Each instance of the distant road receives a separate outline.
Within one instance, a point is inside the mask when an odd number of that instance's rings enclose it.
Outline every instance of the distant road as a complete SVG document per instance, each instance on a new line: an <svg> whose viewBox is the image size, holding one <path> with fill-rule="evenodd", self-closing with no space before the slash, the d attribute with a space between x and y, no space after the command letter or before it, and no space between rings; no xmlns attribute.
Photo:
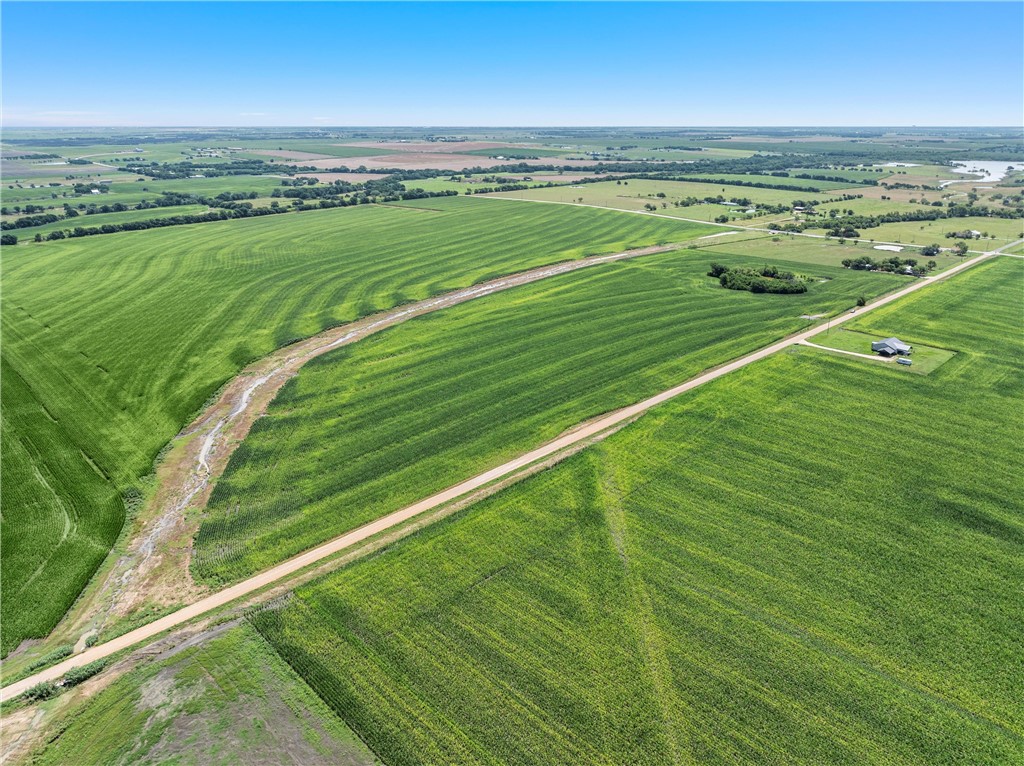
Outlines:
<svg viewBox="0 0 1024 766"><path fill-rule="evenodd" d="M109 641L92 647L53 666L3 688L0 692L0 699L9 699L39 683L57 680L70 670L148 641L164 632L217 609L267 586L278 583L308 567L430 510L434 509L584 441L602 437L616 427L656 406L734 371L805 341L823 330L827 323L818 323L813 327L704 373L647 399L604 416L555 440L416 503L349 532L267 570ZM927 286L946 279L998 254L1000 250L1018 244L1010 243L1002 248L975 256L930 279L921 279L860 309L831 319L828 324L836 326L901 298Z"/></svg>

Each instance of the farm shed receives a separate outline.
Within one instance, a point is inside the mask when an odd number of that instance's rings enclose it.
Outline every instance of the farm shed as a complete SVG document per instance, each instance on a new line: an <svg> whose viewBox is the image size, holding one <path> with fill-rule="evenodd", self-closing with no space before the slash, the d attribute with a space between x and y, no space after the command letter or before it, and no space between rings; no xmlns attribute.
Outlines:
<svg viewBox="0 0 1024 766"><path fill-rule="evenodd" d="M871 346L872 350L886 356L905 356L912 353L912 346L901 341L897 338L891 337L886 339L872 342Z"/></svg>

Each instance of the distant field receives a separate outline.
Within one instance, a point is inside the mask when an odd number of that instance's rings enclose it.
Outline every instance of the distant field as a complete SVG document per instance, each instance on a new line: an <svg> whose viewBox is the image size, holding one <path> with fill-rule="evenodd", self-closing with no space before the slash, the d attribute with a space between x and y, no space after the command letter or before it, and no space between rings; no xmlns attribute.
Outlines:
<svg viewBox="0 0 1024 766"><path fill-rule="evenodd" d="M95 766L126 763L234 764L263 763L285 751L293 763L327 763L349 766L376 763L372 754L275 652L250 626L244 623L198 645L133 670L94 697L79 700L56 722L56 731L32 757L32 764Z"/></svg>
<svg viewBox="0 0 1024 766"><path fill-rule="evenodd" d="M356 317L507 273L539 265L637 246L688 239L705 232L701 227L681 222L558 206L520 206L510 209L491 201L448 198L429 200L429 210L371 206L176 227L35 244L5 251L3 262L3 363L3 397L16 396L28 414L4 413L5 440L21 444L4 452L5 468L29 483L3 482L4 522L0 651L9 652L24 637L44 635L77 595L121 526L122 503L106 501L110 494L132 493L162 447L227 379L245 364L286 343ZM73 540L80 529L92 543L67 568L61 541ZM73 479L91 473L110 485L101 492ZM23 493L33 503L10 512L11 493ZM52 523L36 524L33 515L43 505ZM27 419L46 419L44 440ZM41 562L34 570L25 561Z"/></svg>
<svg viewBox="0 0 1024 766"><path fill-rule="evenodd" d="M595 448L298 591L285 607L258 612L252 620L283 656L387 763L673 763L796 763L1003 764L1024 761L1024 710L1019 703L1024 608L1017 586L1024 578L1024 523L1018 498L1024 476L1016 448L1024 439L1021 411L1024 349L1019 330L1022 263L1000 258L864 317L872 326L904 328L933 345L958 349L957 356L927 377L803 347L771 357L665 405Z"/></svg>
<svg viewBox="0 0 1024 766"><path fill-rule="evenodd" d="M816 266L812 273L831 281L815 283L806 294L790 296L762 295L726 290L706 274L711 260L700 251L685 250L550 279L417 319L314 360L289 382L234 455L212 495L196 540L193 570L198 579L217 584L235 580L496 465L549 440L579 422L632 403L808 325L803 314L830 314L853 306L858 296L879 294L906 284L904 278ZM722 263L760 267L762 260L721 255ZM807 265L778 260L779 267L807 272Z"/></svg>
<svg viewBox="0 0 1024 766"><path fill-rule="evenodd" d="M860 232L862 237L882 241L920 244L924 245L934 243L944 246L953 246L954 240L945 238L945 232L976 230L988 234L991 238L967 241L971 250L987 250L1024 237L1024 219L1007 219L991 217L946 218L934 221L905 222L885 224L875 228L865 229Z"/></svg>
<svg viewBox="0 0 1024 766"><path fill-rule="evenodd" d="M163 191L211 196L227 191L238 192L255 192L268 196L273 189L281 186L282 177L242 175L160 181L151 179L133 180L136 176L113 172L101 177L115 180L108 193L97 195L85 194L74 197L73 184L77 182L86 183L97 180L83 178L64 182L68 186L39 189L5 189L3 195L3 205L11 206L24 202L54 205L58 210L66 202L75 205L82 203L112 204L116 202L135 204L144 199L153 200Z"/></svg>
<svg viewBox="0 0 1024 766"><path fill-rule="evenodd" d="M560 150L538 147L525 146L521 147L505 147L490 149L477 149L457 152L460 154L485 157L493 157L502 156L509 159L515 159L533 157L555 157L564 156L571 153L567 150Z"/></svg>
<svg viewBox="0 0 1024 766"><path fill-rule="evenodd" d="M691 197L702 199L721 195L727 200L734 198L745 198L757 203L790 205L796 199L810 199L823 200L833 196L829 192L816 193L747 187L732 185L638 179L628 179L621 182L605 181L568 187L564 186L503 193L494 196L570 202L582 197L585 204L605 206L631 210L643 209L644 204L667 202L669 207L658 212L683 216L699 207L675 208L671 202ZM658 193L666 194L665 198L655 198Z"/></svg>
<svg viewBox="0 0 1024 766"><path fill-rule="evenodd" d="M184 206L151 208L143 210L133 210L111 213L100 213L89 215L82 214L76 217L38 226L11 230L7 232L18 236L20 242L33 239L36 233L46 236L50 232L56 230L72 230L78 227L88 228L99 227L105 224L115 224L183 215L207 213L211 209L204 205L186 205ZM57 215L63 215L63 205L54 211Z"/></svg>

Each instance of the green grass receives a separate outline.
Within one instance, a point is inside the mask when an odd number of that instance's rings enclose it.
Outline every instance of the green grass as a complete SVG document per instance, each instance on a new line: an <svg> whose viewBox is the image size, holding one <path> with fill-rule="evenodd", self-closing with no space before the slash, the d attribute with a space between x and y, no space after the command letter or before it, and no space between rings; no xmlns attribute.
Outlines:
<svg viewBox="0 0 1024 766"><path fill-rule="evenodd" d="M960 349L956 357L927 377L801 347L773 356L666 404L598 446L361 561L298 590L286 609L256 614L255 625L328 704L388 763L569 763L1006 764L1024 760L1024 708L1020 703L1024 605L1017 586L1024 578L1024 526L1018 494L1024 478L1017 449L1024 440L1020 319L1021 264L1003 258L915 294L870 317L888 326L916 325L930 344Z"/></svg>
<svg viewBox="0 0 1024 766"><path fill-rule="evenodd" d="M809 340L820 345L835 349L870 355L875 355L871 348L872 342L896 335L903 341L910 337L906 332L909 328L899 328L887 334L870 334L841 327L814 336ZM955 352L948 349L936 348L915 342L908 341L914 349L911 356L912 366L898 366L898 369L919 374L929 374L955 356ZM878 356L880 360L884 357Z"/></svg>
<svg viewBox="0 0 1024 766"><path fill-rule="evenodd" d="M234 455L211 497L196 541L192 572L201 580L216 584L235 580L499 464L550 439L579 422L642 399L716 365L807 326L802 314L830 314L852 306L861 293L872 295L906 284L904 279L816 266L814 274L832 278L799 296L736 294L705 275L710 263L703 255L686 250L558 277L420 318L310 362L283 390ZM721 259L728 265L760 266L762 261L735 257ZM778 261L779 267L807 271L803 265Z"/></svg>
<svg viewBox="0 0 1024 766"><path fill-rule="evenodd" d="M25 483L2 482L4 509L0 649L5 655L24 638L44 635L103 559L103 549L121 526L122 504L107 500L138 485L159 451L219 387L248 362L286 343L362 315L533 266L641 245L688 239L706 232L702 227L679 222L556 206L506 206L486 200L428 199L430 210L369 206L115 234L13 248L4 251L3 350L3 396L28 414L5 413L5 439L23 445L4 457L11 476L25 477ZM70 566L51 558L53 570L37 575L20 562L45 560L61 548L61 507L75 506L73 516L89 517L90 543ZM110 482L102 492L75 478L92 474ZM32 505L12 510L18 492L32 498ZM50 507L37 525L31 508ZM43 418L46 436L30 424ZM64 477L58 486L45 478L52 474Z"/></svg>
<svg viewBox="0 0 1024 766"><path fill-rule="evenodd" d="M150 763L207 764L278 763L284 751L294 763L375 764L373 755L251 627L244 623L192 647L129 672L94 697L76 701L58 719L44 746L33 754L32 764L75 764L79 766Z"/></svg>
<svg viewBox="0 0 1024 766"><path fill-rule="evenodd" d="M926 245L936 243L943 247L953 246L955 240L945 238L947 232L974 230L988 234L990 238L966 241L972 250L989 250L1019 239L1024 231L1024 219L1008 219L989 217L968 217L943 219L932 221L902 222L883 224L878 227L860 230L862 237L875 240Z"/></svg>

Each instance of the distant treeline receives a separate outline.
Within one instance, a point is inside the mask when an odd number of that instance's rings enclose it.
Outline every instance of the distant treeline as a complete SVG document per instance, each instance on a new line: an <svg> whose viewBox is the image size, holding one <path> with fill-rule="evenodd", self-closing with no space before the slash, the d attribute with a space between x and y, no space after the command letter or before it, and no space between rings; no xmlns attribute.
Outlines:
<svg viewBox="0 0 1024 766"><path fill-rule="evenodd" d="M297 172L315 172L320 170L313 166L302 166L273 163L253 159L251 160L236 160L224 163L208 163L192 161L184 161L173 163L132 163L119 167L118 171L147 176L157 180L167 180L187 178L198 176L207 177L218 177L236 175L293 174Z"/></svg>
<svg viewBox="0 0 1024 766"><path fill-rule="evenodd" d="M849 215L838 218L825 218L786 223L779 230L800 232L806 229L827 229L834 231L849 229L865 229L874 228L887 223L925 221L973 217L992 217L1004 219L1024 219L1024 210L1017 208L993 208L968 204L955 203L946 208L934 207L926 207L920 210L893 212L871 216L859 215ZM833 236L854 237L858 234L840 233Z"/></svg>
<svg viewBox="0 0 1024 766"><path fill-rule="evenodd" d="M187 214L118 223L110 223L92 227L77 226L72 229L60 229L52 231L45 235L37 232L34 241L39 242L157 228L283 214L298 210L308 210L355 206L375 203L459 195L454 191L428 192L421 189L406 190L402 188L383 195L371 195L362 191L348 198L322 199L314 206L307 206L304 199L296 198L291 207L280 206L276 201L266 208L256 208L249 202L240 202L233 200L221 200L219 209L199 214ZM50 214L36 218L53 217L41 223L51 223L67 219ZM16 238L13 242L8 240L3 244L16 244Z"/></svg>

